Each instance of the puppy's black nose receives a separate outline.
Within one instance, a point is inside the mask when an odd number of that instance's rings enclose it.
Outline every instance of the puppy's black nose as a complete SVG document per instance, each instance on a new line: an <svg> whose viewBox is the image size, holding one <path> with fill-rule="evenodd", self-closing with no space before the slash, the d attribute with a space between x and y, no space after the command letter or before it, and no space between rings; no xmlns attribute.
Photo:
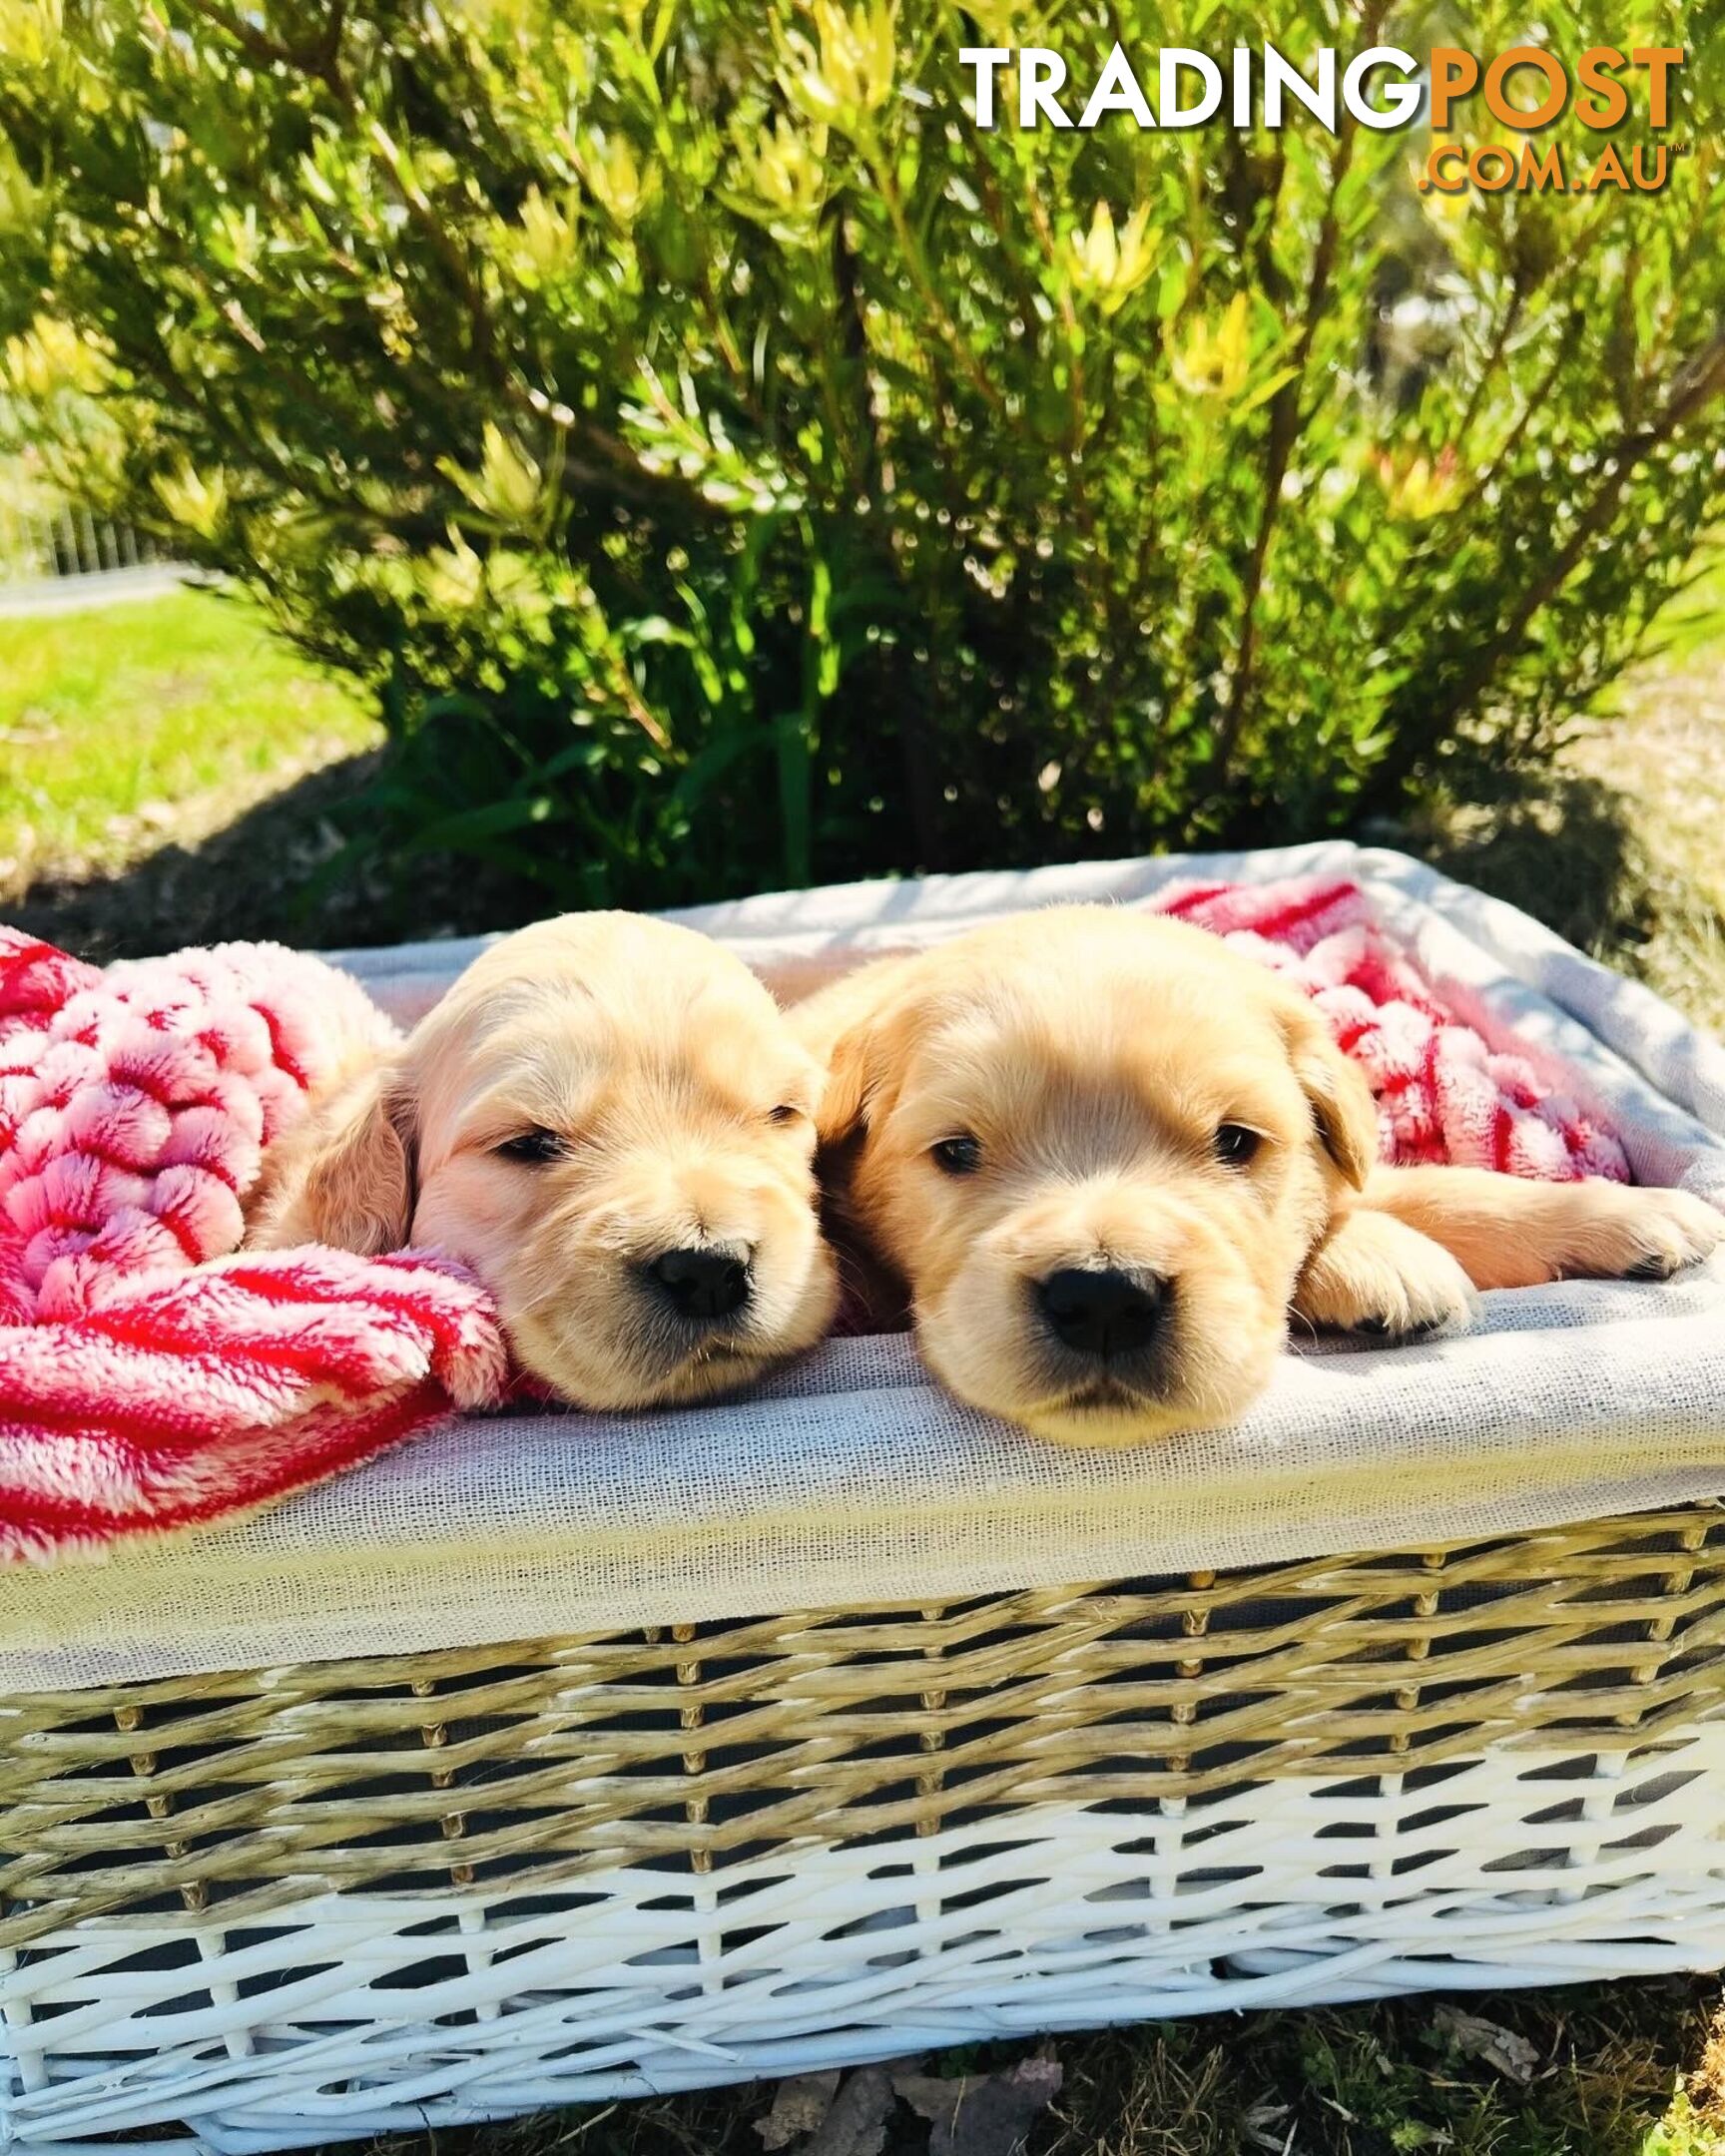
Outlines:
<svg viewBox="0 0 1725 2156"><path fill-rule="evenodd" d="M670 1251L648 1265L646 1273L681 1317L708 1322L731 1316L746 1306L752 1290L747 1265L734 1255L711 1250L683 1249Z"/></svg>
<svg viewBox="0 0 1725 2156"><path fill-rule="evenodd" d="M1121 1357L1149 1345L1160 1325L1166 1293L1165 1284L1153 1276L1130 1277L1115 1270L1062 1269L1046 1277L1037 1286L1037 1300L1048 1325L1065 1347L1104 1358Z"/></svg>

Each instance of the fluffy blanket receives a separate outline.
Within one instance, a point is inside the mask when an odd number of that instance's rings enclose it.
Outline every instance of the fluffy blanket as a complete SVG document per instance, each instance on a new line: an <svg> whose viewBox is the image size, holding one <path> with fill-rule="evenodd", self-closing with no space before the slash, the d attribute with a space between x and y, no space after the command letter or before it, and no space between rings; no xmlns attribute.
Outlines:
<svg viewBox="0 0 1725 2156"><path fill-rule="evenodd" d="M454 1268L404 1255L375 1262L317 1250L239 1258L243 1200L258 1176L263 1147L292 1123L343 1041L375 1034L381 1022L354 983L313 959L273 946L234 945L98 970L10 930L0 930L0 1561L93 1553L121 1536L203 1522L261 1505L377 1451L449 1412L498 1397L506 1359L493 1312L476 1286Z"/></svg>
<svg viewBox="0 0 1725 2156"><path fill-rule="evenodd" d="M1485 1168L1542 1181L1566 1181L1592 1175L1627 1182L1629 1167L1619 1139L1570 1095L1543 1083L1523 1057L1491 1049L1478 1033L1445 1008L1403 950L1371 920L1365 895L1353 881L1305 876L1257 886L1185 883L1159 894L1155 909L1192 921L1253 952L1303 986L1325 1016L1341 1048L1364 1067L1380 1107L1380 1157L1398 1165L1450 1164Z"/></svg>
<svg viewBox="0 0 1725 2156"><path fill-rule="evenodd" d="M334 1074L338 1050L383 1023L353 982L316 960L276 946L235 944L98 970L16 932L0 928L0 1562L96 1553L120 1537L213 1521L259 1506L376 1453L459 1407L498 1404L508 1384L506 1350L492 1306L458 1267L409 1253L372 1262L321 1249L240 1257L244 1205L267 1147ZM1516 1056L1496 1052L1444 1008L1403 952L1373 925L1356 884L1308 878L1264 887L1184 884L1161 896L1160 907L1249 946L1301 982L1374 1083L1388 1161L1474 1163L1544 1180L1628 1175L1618 1140Z"/></svg>

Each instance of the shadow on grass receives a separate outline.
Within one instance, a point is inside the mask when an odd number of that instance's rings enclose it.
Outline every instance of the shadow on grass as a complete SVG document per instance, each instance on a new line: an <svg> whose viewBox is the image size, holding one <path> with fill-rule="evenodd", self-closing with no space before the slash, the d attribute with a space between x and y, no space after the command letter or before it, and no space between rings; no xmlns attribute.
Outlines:
<svg viewBox="0 0 1725 2156"><path fill-rule="evenodd" d="M375 944L514 925L545 909L529 888L469 860L430 855L393 877L374 864L341 858L359 799L377 776L379 757L375 751L324 766L244 812L231 823L194 844L172 841L123 869L40 879L7 909L7 916L30 933L99 962L236 938L272 939L311 947Z"/></svg>
<svg viewBox="0 0 1725 2156"><path fill-rule="evenodd" d="M236 937L273 938L313 948L373 944L515 926L556 908L545 890L469 857L427 854L394 871L342 851L363 816L363 795L377 778L379 755L373 752L326 765L238 816L231 824L196 842L171 841L124 869L42 878L5 912L27 930L99 962ZM1442 803L1408 823L1368 831L1525 910L1580 947L1630 972L1645 972L1638 955L1662 932L1711 948L1725 943L1725 919L1697 917L1698 893L1650 861L1634 830L1635 805L1596 777L1556 770L1479 783L1470 803Z"/></svg>
<svg viewBox="0 0 1725 2156"><path fill-rule="evenodd" d="M1718 1994L1715 1981L1681 1977L1584 1988L1397 2000L1354 2008L1253 2014L1079 2039L1061 2045L1066 2071L1058 2124L1041 2144L1049 2156L1245 2156L1297 2150L1307 2156L1412 2156L1426 2150L1461 2156L1703 2156L1721 2145L1709 2029Z"/></svg>
<svg viewBox="0 0 1725 2156"><path fill-rule="evenodd" d="M1633 804L1592 776L1548 770L1497 778L1488 794L1482 782L1467 806L1442 808L1411 826L1402 843L1445 872L1521 908L1582 949L1606 953L1643 942L1655 904L1651 870L1632 828Z"/></svg>
<svg viewBox="0 0 1725 2156"><path fill-rule="evenodd" d="M1645 982L1693 1021L1725 1034L1725 912L1643 801L1593 775L1557 770L1497 788L1493 795L1468 805L1439 805L1422 821L1396 834L1396 841L1451 874L1514 903L1614 969Z"/></svg>

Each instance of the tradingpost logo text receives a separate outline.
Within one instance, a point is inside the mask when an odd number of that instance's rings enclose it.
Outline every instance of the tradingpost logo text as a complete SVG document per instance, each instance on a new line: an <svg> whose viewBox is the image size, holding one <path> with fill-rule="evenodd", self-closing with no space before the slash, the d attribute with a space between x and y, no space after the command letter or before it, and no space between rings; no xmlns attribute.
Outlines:
<svg viewBox="0 0 1725 2156"><path fill-rule="evenodd" d="M1098 62L1081 69L1051 47L964 47L957 58L971 74L971 112L975 126L1089 130L1116 116L1142 129L1185 129L1225 119L1236 128L1281 128L1297 106L1334 134L1349 121L1380 131L1405 130L1427 117L1434 139L1418 184L1424 192L1504 191L1542 193L1657 192L1687 145L1668 141L1675 89L1686 54L1681 46L1589 47L1571 67L1544 46L1520 45L1488 56L1440 45L1422 57L1393 46L1374 46L1344 59L1335 48L1322 48L1304 71L1271 44L1220 55L1170 46L1136 59L1117 43ZM1567 116L1594 139L1578 144L1534 140Z"/></svg>

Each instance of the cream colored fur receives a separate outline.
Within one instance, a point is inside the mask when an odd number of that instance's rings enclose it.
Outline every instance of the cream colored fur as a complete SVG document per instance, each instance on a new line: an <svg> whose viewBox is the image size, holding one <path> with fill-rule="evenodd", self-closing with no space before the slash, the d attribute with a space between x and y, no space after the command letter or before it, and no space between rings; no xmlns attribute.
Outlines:
<svg viewBox="0 0 1725 2156"><path fill-rule="evenodd" d="M506 938L479 957L396 1052L379 1058L322 1101L274 1163L271 1190L248 1239L259 1248L316 1241L371 1254L411 1243L467 1262L497 1298L514 1350L528 1371L557 1394L587 1408L626 1408L703 1397L740 1384L824 1335L836 1305L835 1268L818 1230L812 1160L821 1073L760 985L731 953L688 929L621 913L591 913L547 921ZM644 1272L662 1252L689 1248L734 1254L747 1268L753 1292L737 1323L696 1333L671 1319ZM554 1149L544 1161L519 1160L502 1149L538 1131Z"/></svg>
<svg viewBox="0 0 1725 2156"><path fill-rule="evenodd" d="M872 1257L902 1277L925 1358L959 1397L1062 1442L1122 1443L1235 1417L1267 1383L1290 1323L1397 1337L1466 1322L1476 1291L1572 1275L1665 1274L1714 1248L1725 1222L1699 1199L1607 1184L1540 1185L1463 1170L1397 1171L1376 1166L1377 1121L1368 1089L1305 996L1246 955L1188 925L1124 909L1071 907L1011 917L914 956L881 960L820 992L792 1014L801 1039L830 1068L820 1127L838 1217ZM1038 1285L1066 1269L1105 1269L1156 1284L1164 1316L1154 1351L1090 1367L1052 1342L1037 1310ZM1223 1126L1248 1127L1258 1141L1250 1161L1230 1166L1216 1152ZM976 1168L956 1175L939 1165L957 1137L974 1141Z"/></svg>

